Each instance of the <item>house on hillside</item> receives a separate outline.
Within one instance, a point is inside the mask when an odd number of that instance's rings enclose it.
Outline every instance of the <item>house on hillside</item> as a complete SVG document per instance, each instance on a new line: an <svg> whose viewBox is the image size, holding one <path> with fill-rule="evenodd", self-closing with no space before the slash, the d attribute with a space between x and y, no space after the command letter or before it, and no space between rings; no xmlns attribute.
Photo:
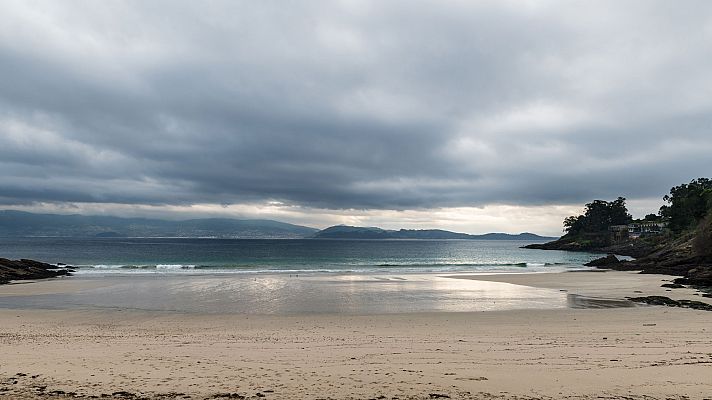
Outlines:
<svg viewBox="0 0 712 400"><path fill-rule="evenodd" d="M614 225L609 227L612 242L616 243L628 240L633 239L661 234L667 226L667 222L655 222L645 221L643 222L637 222L625 225Z"/></svg>
<svg viewBox="0 0 712 400"><path fill-rule="evenodd" d="M614 225L609 227L609 231L611 235L611 242L616 243L622 242L628 240L629 236L628 225Z"/></svg>

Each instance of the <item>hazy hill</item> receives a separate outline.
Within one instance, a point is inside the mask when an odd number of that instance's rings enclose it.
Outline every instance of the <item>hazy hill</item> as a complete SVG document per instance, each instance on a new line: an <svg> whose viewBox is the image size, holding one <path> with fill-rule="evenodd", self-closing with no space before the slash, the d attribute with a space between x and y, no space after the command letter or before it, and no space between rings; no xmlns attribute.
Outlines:
<svg viewBox="0 0 712 400"><path fill-rule="evenodd" d="M0 211L0 236L47 236L70 237L211 237L234 238L302 238L312 236L318 229L270 220L244 220L223 218L195 219L177 221L140 218L125 218L109 216L94 216L72 215L40 214L9 210Z"/></svg>
<svg viewBox="0 0 712 400"><path fill-rule="evenodd" d="M514 235L503 233L491 233L480 235L472 235L463 233L459 233L436 229L420 230L411 230L407 229L395 230L386 230L375 227L360 227L340 225L327 228L314 234L313 238L326 239L460 239L483 240L549 240L553 238L545 237L530 233L522 233Z"/></svg>
<svg viewBox="0 0 712 400"><path fill-rule="evenodd" d="M304 238L327 239L464 239L497 240L525 240L538 241L554 239L529 233L514 235L502 233L490 233L482 235L472 235L436 229L422 230L386 230L374 227L333 226L320 231L316 229L272 220L244 220L224 218L192 219L179 221L142 218L127 218L108 216L99 216L40 214L10 210L0 210L0 237L16 236L91 237L208 237L231 238Z"/></svg>

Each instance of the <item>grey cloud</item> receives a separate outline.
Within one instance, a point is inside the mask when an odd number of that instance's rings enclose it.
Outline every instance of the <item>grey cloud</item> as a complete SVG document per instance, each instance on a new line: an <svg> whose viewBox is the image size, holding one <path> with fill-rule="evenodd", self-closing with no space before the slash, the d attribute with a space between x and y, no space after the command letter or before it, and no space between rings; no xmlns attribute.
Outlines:
<svg viewBox="0 0 712 400"><path fill-rule="evenodd" d="M712 172L712 100L706 95L712 88L712 28L710 3L687 1L671 9L667 2L584 3L454 2L299 2L124 2L120 3L42 2L32 8L20 1L3 3L0 27L0 203L63 202L105 202L135 204L223 204L272 200L318 208L400 209L493 204L562 204L620 195L636 198L658 197L672 185Z"/></svg>

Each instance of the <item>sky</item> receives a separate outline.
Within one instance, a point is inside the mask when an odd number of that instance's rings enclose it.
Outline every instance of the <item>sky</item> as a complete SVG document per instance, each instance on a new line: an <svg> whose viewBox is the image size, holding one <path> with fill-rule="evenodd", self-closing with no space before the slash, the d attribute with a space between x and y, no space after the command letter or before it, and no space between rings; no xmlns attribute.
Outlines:
<svg viewBox="0 0 712 400"><path fill-rule="evenodd" d="M559 236L565 216L579 213L587 201L625 196L634 217L657 211L670 187L712 172L712 1L293 1L0 1L0 208L45 212L181 218L219 216L274 219L321 228L339 223L393 228L439 228L471 233L526 231Z"/></svg>

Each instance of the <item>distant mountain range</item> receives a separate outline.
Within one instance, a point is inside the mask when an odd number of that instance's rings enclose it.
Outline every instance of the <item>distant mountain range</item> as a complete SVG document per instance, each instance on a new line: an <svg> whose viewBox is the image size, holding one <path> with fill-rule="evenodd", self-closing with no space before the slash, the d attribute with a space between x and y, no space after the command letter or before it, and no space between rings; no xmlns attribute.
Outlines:
<svg viewBox="0 0 712 400"><path fill-rule="evenodd" d="M98 216L37 214L18 211L6 210L0 212L0 236L47 236L70 237L207 237L230 238L303 238L313 236L318 230L313 228L270 220L246 220L222 218L194 219L178 221L140 218L125 218L109 216Z"/></svg>
<svg viewBox="0 0 712 400"><path fill-rule="evenodd" d="M482 240L523 240L532 241L549 240L552 238L537 235L532 233L509 234L503 233L490 233L479 235L474 235L435 229L421 230L410 230L406 229L396 230L386 230L375 227L360 227L340 225L327 228L316 233L313 237L323 239L459 239Z"/></svg>
<svg viewBox="0 0 712 400"><path fill-rule="evenodd" d="M126 218L110 216L97 216L40 214L11 210L0 210L0 237L16 236L25 237L42 236L61 237L191 237L285 239L311 238L318 239L468 239L491 240L518 240L539 241L555 239L530 233L523 233L515 235L502 233L491 233L480 235L473 235L434 229L430 230L386 230L374 227L333 226L323 230L271 220L215 218L182 220L178 221L142 218Z"/></svg>

